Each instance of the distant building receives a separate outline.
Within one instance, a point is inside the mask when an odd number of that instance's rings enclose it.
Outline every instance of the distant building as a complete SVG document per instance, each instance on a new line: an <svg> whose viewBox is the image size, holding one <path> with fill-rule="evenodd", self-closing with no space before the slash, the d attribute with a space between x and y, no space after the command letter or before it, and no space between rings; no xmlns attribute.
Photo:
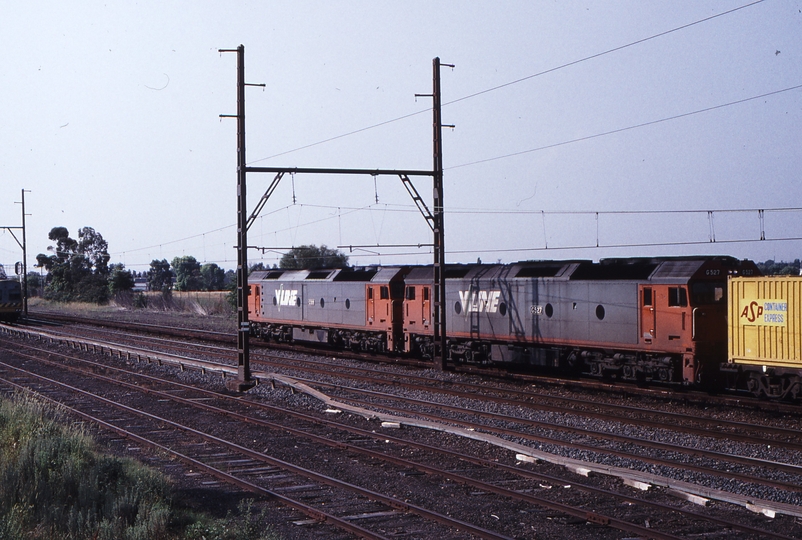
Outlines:
<svg viewBox="0 0 802 540"><path fill-rule="evenodd" d="M135 292L144 292L148 290L148 282L146 277L138 277L134 279L134 286L132 290Z"/></svg>

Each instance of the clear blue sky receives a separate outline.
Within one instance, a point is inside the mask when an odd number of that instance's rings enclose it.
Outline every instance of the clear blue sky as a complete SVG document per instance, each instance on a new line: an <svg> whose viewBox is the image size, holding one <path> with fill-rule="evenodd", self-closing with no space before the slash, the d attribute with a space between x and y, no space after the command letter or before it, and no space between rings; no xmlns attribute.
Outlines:
<svg viewBox="0 0 802 540"><path fill-rule="evenodd" d="M447 262L704 254L728 254L760 260L802 258L802 228L802 87L802 0L731 1L412 1L130 2L63 1L3 2L0 18L0 226L20 226L20 191L26 189L29 267L51 243L46 237L51 227L92 227L108 240L112 261L143 272L152 260L186 255L230 269L236 265L236 124L218 115L236 113L236 57L217 50L245 44L247 80L267 87L247 89L247 158L251 164L270 166L431 169L431 100L413 96L432 92L432 58L457 66L442 71L443 122L457 126L443 132ZM299 176L285 178L250 231L250 244L273 249L303 244L384 245L352 252L352 264L429 263L429 250L385 247L431 242L429 230L397 178ZM0 232L0 262L11 270L21 252L8 232ZM249 208L253 208L273 177L250 174ZM250 261L276 262L280 254L249 252ZM430 204L431 182L418 178L415 185Z"/></svg>

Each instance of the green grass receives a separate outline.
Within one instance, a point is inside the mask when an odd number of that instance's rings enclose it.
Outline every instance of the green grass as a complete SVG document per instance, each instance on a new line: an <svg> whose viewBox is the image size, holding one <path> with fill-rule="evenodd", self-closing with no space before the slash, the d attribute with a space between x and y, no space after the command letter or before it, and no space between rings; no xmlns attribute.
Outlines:
<svg viewBox="0 0 802 540"><path fill-rule="evenodd" d="M9 399L0 399L0 540L34 539L151 540L170 539L212 540L264 540L277 538L263 528L264 515L253 515L250 500L240 505L238 515L229 514L226 518L218 519L190 514L173 506L171 486L165 476L134 461L101 454L83 429L74 425L63 411L43 404L30 396L18 394Z"/></svg>

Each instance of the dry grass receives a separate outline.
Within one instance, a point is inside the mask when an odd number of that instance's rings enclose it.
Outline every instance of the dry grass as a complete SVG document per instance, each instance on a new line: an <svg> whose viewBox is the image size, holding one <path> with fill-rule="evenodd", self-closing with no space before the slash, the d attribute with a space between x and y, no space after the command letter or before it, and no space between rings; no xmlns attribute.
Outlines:
<svg viewBox="0 0 802 540"><path fill-rule="evenodd" d="M173 292L167 296L159 292L138 293L129 299L116 299L114 303L129 308L142 304L143 297L146 308L162 311L175 311L191 313L198 315L215 315L233 313L234 309L227 299L228 292L223 291L192 291L188 292Z"/></svg>
<svg viewBox="0 0 802 540"><path fill-rule="evenodd" d="M0 528L0 538L76 538L86 538L116 540L163 539L176 538L169 526L173 513L170 507L170 486L161 475L134 462L101 454L96 451L93 442L82 429L67 425L68 419L62 411L44 405L27 394L0 401Z"/></svg>
<svg viewBox="0 0 802 540"><path fill-rule="evenodd" d="M175 508L172 499L172 489L168 480L157 472L130 459L123 459L101 453L82 427L73 423L64 410L44 404L31 394L23 393L0 399L0 540L212 540L279 540L265 523L265 514L254 512L251 500L242 500L236 513L230 512L223 518L216 519Z"/></svg>

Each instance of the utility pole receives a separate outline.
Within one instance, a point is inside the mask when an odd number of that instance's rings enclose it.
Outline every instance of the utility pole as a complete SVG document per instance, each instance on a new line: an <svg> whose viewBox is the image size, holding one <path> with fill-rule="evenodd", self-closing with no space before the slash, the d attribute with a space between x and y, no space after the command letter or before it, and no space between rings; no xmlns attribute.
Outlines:
<svg viewBox="0 0 802 540"><path fill-rule="evenodd" d="M230 389L241 392L251 388L257 383L252 379L249 361L249 343L250 325L248 317L248 295L249 291L248 280L247 243L247 218L246 175L247 171L245 145L246 141L245 130L245 86L266 86L262 84L245 84L244 45L240 45L236 50L220 48L219 52L237 52L237 130L238 134L237 181L237 267L236 275L237 283L237 310L238 322L237 329L238 375L237 380L228 385ZM223 117L232 117L232 115L219 115Z"/></svg>
<svg viewBox="0 0 802 540"><path fill-rule="evenodd" d="M8 226L2 226L0 229L7 229L22 250L22 263L21 261L22 279L23 302L24 308L24 316L28 317L28 300L27 277L27 256L26 233L25 220L26 222L25 201L25 191L30 192L30 190L21 189L22 195L21 201L22 211L22 227ZM22 235L22 243L13 232L17 229L21 229ZM19 275L19 269L15 268L15 269ZM18 261L17 265L21 264Z"/></svg>
<svg viewBox="0 0 802 540"><path fill-rule="evenodd" d="M434 357L441 370L445 370L448 357L446 326L445 249L443 186L443 166L442 127L440 79L440 65L455 67L449 64L441 64L440 58L436 56L433 60L433 192L434 250L433 318L434 328Z"/></svg>
<svg viewBox="0 0 802 540"><path fill-rule="evenodd" d="M23 309L24 317L28 318L28 298L27 275L27 254L26 231L25 194L26 190L22 188L21 193L22 219L22 262L23 272L22 276L23 302Z"/></svg>

